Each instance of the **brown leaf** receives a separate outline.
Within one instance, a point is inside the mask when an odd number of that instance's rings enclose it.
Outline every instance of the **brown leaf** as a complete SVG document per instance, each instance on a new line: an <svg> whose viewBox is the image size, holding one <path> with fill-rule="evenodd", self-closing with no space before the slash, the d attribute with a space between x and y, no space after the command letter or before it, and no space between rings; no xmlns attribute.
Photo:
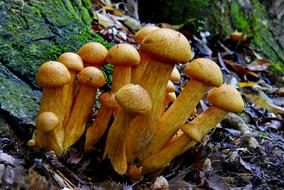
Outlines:
<svg viewBox="0 0 284 190"><path fill-rule="evenodd" d="M270 63L268 60L264 59L257 59L247 66L247 68L251 71L264 71L269 67Z"/></svg>

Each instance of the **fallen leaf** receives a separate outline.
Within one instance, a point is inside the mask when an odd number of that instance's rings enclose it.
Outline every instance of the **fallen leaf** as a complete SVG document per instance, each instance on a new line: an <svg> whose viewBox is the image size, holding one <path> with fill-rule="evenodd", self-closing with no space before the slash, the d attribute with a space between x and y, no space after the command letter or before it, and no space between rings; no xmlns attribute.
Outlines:
<svg viewBox="0 0 284 190"><path fill-rule="evenodd" d="M247 65L247 68L251 71L264 71L269 67L270 63L268 60L264 59L256 59L258 60L254 60L251 64Z"/></svg>
<svg viewBox="0 0 284 190"><path fill-rule="evenodd" d="M244 66L239 65L230 60L226 59L224 59L224 63L225 63L230 66L233 67L231 68L238 72L238 74L247 75L249 75L253 77L254 78L259 78L258 74L252 71L251 71Z"/></svg>
<svg viewBox="0 0 284 190"><path fill-rule="evenodd" d="M256 83L258 82L238 82L237 85L242 88L247 87L252 87L258 84Z"/></svg>
<svg viewBox="0 0 284 190"><path fill-rule="evenodd" d="M244 94L247 98L251 99L257 106L267 109L267 110L272 112L276 114L284 114L284 108L276 105L274 104L273 103L272 99L267 96L263 91L259 91L259 93L257 94Z"/></svg>

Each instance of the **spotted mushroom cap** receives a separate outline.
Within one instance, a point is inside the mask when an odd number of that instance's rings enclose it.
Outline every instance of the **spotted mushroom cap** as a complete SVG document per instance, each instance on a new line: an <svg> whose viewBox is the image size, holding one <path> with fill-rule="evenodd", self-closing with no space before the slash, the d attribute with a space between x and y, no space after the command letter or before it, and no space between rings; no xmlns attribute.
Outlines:
<svg viewBox="0 0 284 190"><path fill-rule="evenodd" d="M224 84L223 85L217 88L213 88L213 89L209 91L207 98L211 105L219 108L224 110L228 112L242 112L244 108L244 103L240 94L232 85Z"/></svg>
<svg viewBox="0 0 284 190"><path fill-rule="evenodd" d="M184 63L188 62L190 60L191 56L191 49L189 43L189 42L184 35L176 31L171 29L161 28L162 29L157 29L150 32L149 33L142 42L140 48L141 52L149 55L153 58L164 62L169 64Z"/></svg>
<svg viewBox="0 0 284 190"><path fill-rule="evenodd" d="M222 72L221 71L218 65L213 61L209 59L205 58L197 58L199 59L195 59L189 63L186 64L184 69L184 73L189 77L193 79L207 84L211 86L221 86L223 82Z"/></svg>
<svg viewBox="0 0 284 190"><path fill-rule="evenodd" d="M38 70L35 78L37 83L42 87L45 88L56 88L61 87L70 82L71 80L71 76L66 66L65 67L62 63L55 61L50 61L43 63Z"/></svg>
<svg viewBox="0 0 284 190"><path fill-rule="evenodd" d="M56 128L58 126L59 122L59 120L57 116L52 112L44 112L40 113L36 120L36 125L37 129L41 131L42 132L49 132Z"/></svg>
<svg viewBox="0 0 284 190"><path fill-rule="evenodd" d="M123 43L125 44L118 44L110 48L107 54L106 59L107 62L113 64L113 65L124 66L135 66L139 64L140 64L140 56L136 48L129 44Z"/></svg>
<svg viewBox="0 0 284 190"><path fill-rule="evenodd" d="M56 60L58 61L65 65L68 69L72 71L79 72L84 68L83 62L81 58L78 54L71 52L66 52L59 56L60 57Z"/></svg>
<svg viewBox="0 0 284 190"><path fill-rule="evenodd" d="M105 83L105 78L103 74L99 69L95 67L89 66L90 67L85 67L79 74L78 76L78 80L81 86L82 85L89 86L94 88L98 88L103 86Z"/></svg>
<svg viewBox="0 0 284 190"><path fill-rule="evenodd" d="M105 64L105 58L108 51L107 50L102 44L95 42L90 42L88 43L87 43L80 48L78 52L79 55L82 59L85 65L92 66L100 66Z"/></svg>
<svg viewBox="0 0 284 190"><path fill-rule="evenodd" d="M135 41L139 44L141 44L146 35L150 33L149 32L153 31L154 30L159 29L159 27L152 25L147 25L149 26L145 26L138 30L135 35Z"/></svg>
<svg viewBox="0 0 284 190"><path fill-rule="evenodd" d="M152 106L151 98L150 97L147 91L139 85L135 84L129 84L124 86L117 91L115 95L115 98L117 102L121 107L123 109L128 113L131 114L135 114L142 115L146 113L151 110Z"/></svg>

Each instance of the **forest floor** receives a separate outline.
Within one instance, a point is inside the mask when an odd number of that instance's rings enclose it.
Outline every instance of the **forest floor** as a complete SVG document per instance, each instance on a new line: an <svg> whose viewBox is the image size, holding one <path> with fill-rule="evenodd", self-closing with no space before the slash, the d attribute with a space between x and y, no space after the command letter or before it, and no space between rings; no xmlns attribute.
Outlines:
<svg viewBox="0 0 284 190"><path fill-rule="evenodd" d="M170 189L284 189L284 77L274 71L269 60L263 59L260 53L255 51L250 45L249 39L242 41L234 41L229 36L224 38L204 31L194 34L179 27L162 23L157 26L177 29L189 39L194 54L194 58L205 57L212 59L221 67L224 77L224 81L233 85L240 91L245 102L245 110L240 114L230 114L196 146L191 150L173 160L170 166L164 170L135 181L130 180L127 176L118 176L112 169L108 161L102 160L102 156L105 137L98 143L95 150L87 154L82 153L80 142L75 145L67 156L58 159L52 152L35 151L27 147L24 139L18 137L17 131L12 131L14 137L0 135L0 189L61 189L65 188L74 189L152 189L158 176L163 176L168 182ZM111 6L96 4L98 23L93 25L93 29L100 34L108 41L112 43L120 43L125 42L134 44L134 31L140 27L139 21L125 15L124 11ZM180 83L175 83L178 95L188 80L183 74ZM197 108L197 114L205 110L208 105L205 100L201 100ZM182 73L183 66L178 64L178 69ZM0 117L0 123L7 125L4 120Z"/></svg>

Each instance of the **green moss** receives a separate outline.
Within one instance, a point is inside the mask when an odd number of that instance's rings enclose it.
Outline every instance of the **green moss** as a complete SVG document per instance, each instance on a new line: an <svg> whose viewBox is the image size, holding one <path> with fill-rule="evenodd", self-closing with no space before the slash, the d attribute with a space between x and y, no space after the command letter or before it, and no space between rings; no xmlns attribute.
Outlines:
<svg viewBox="0 0 284 190"><path fill-rule="evenodd" d="M1 109L6 111L19 120L24 121L32 122L38 109L39 94L32 90L38 88L34 80L36 72L41 64L49 60L56 60L59 55L64 52L69 51L77 52L80 47L87 42L92 41L100 42L109 47L110 45L99 36L91 30L92 15L89 14L90 3L86 0L83 3L79 0L74 3L74 0L49 0L45 1L39 0L28 1L16 0L8 0L0 3L0 85L0 105Z"/></svg>

